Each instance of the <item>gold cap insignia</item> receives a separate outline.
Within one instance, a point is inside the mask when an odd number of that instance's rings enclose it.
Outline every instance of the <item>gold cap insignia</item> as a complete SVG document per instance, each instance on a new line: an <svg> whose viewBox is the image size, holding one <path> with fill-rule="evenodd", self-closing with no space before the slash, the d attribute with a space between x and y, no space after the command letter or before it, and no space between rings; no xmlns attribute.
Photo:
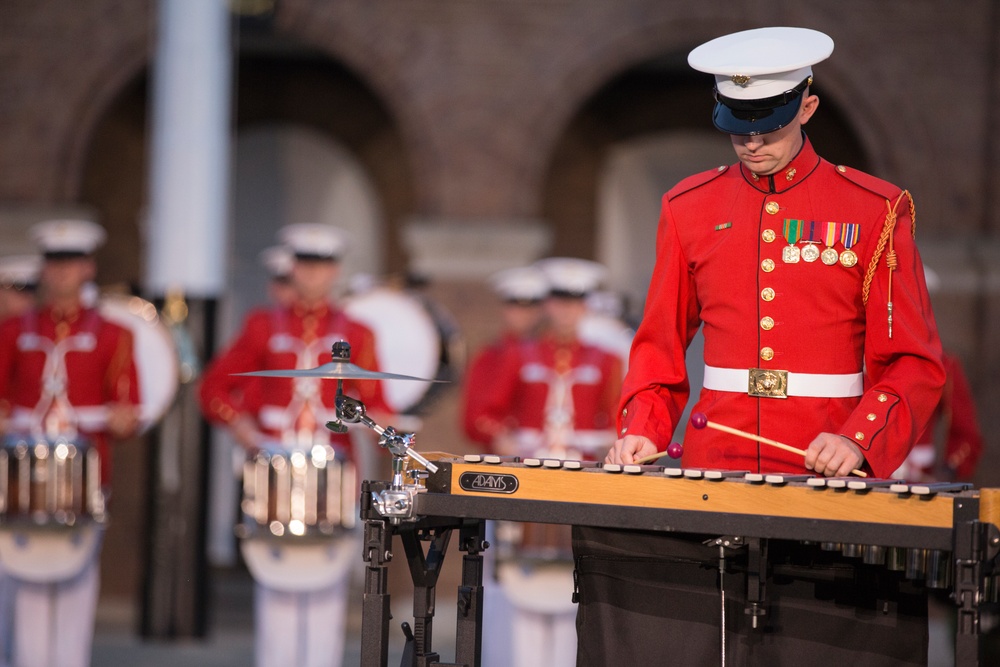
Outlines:
<svg viewBox="0 0 1000 667"><path fill-rule="evenodd" d="M732 82L737 85L742 87L746 87L750 80L750 77L745 75L732 75L731 78Z"/></svg>

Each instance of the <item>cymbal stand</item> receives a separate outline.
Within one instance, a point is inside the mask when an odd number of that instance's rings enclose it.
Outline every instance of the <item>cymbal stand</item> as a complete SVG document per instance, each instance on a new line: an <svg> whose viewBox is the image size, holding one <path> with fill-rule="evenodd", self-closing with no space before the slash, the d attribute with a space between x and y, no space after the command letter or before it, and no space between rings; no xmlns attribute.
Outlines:
<svg viewBox="0 0 1000 667"><path fill-rule="evenodd" d="M326 427L336 433L346 433L348 423L359 423L373 430L379 437L378 444L392 454L392 482L390 488L374 494L373 500L377 510L393 524L416 520L413 509L415 495L426 490L422 484L404 484L407 456L425 469L411 471L411 477L419 479L437 471L437 467L412 448L415 437L414 433L398 433L393 426L382 427L368 416L364 403L358 399L345 395L343 391L343 379L338 379L335 401L336 419L326 423ZM350 362L350 345L342 341L332 345L332 356L335 361Z"/></svg>

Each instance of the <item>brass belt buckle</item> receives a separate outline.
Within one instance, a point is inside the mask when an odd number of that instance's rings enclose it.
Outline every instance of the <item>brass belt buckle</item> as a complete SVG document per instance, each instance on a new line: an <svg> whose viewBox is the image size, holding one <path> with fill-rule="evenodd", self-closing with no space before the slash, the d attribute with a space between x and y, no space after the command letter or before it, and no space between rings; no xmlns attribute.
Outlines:
<svg viewBox="0 0 1000 667"><path fill-rule="evenodd" d="M748 394L753 397L780 398L787 398L787 391L788 371L756 368L750 368L749 375Z"/></svg>

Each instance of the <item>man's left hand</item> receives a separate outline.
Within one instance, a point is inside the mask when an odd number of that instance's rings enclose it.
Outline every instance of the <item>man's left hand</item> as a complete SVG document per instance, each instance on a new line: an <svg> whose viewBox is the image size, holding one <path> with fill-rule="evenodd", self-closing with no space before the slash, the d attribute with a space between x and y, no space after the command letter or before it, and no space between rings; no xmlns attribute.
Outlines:
<svg viewBox="0 0 1000 667"><path fill-rule="evenodd" d="M858 469L864 462L864 457L859 447L846 437L837 434L827 433L820 433L809 445L806 450L805 461L806 468L829 477L849 475L853 469Z"/></svg>
<svg viewBox="0 0 1000 667"><path fill-rule="evenodd" d="M120 439L126 438L134 434L138 428L138 410L136 406L122 403L112 403L108 405L108 415L106 425L107 431L113 438Z"/></svg>

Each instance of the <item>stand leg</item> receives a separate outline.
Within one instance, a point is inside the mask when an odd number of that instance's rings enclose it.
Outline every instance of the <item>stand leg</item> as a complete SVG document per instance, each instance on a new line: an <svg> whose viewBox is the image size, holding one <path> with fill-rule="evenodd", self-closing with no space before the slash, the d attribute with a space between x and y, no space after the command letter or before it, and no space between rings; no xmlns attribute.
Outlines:
<svg viewBox="0 0 1000 667"><path fill-rule="evenodd" d="M408 526L399 528L399 532L406 554L414 586L413 599L414 623L413 627L416 667L421 667L439 663L439 656L431 651L433 620L436 602L436 585L453 527L420 528L412 529ZM425 554L421 544L428 541L428 546Z"/></svg>
<svg viewBox="0 0 1000 667"><path fill-rule="evenodd" d="M365 520L365 539L363 559L367 564L362 613L362 630L361 663L363 667L388 667L388 636L390 615L390 597L388 591L388 563L392 556L391 549L392 530L388 522L381 520Z"/></svg>
<svg viewBox="0 0 1000 667"><path fill-rule="evenodd" d="M460 550L467 552L463 559L462 582L458 590L456 643L456 663L471 666L481 664L483 616L483 558L482 551L490 546L485 539L485 520L475 520L463 524L461 531L461 541Z"/></svg>

